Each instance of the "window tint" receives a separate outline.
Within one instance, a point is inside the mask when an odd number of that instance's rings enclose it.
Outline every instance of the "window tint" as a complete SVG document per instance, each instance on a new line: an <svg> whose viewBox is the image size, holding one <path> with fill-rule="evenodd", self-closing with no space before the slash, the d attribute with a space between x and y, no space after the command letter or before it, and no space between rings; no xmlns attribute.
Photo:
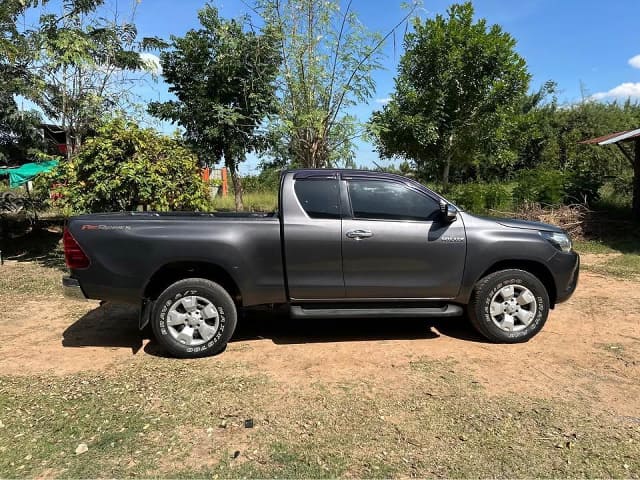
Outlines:
<svg viewBox="0 0 640 480"><path fill-rule="evenodd" d="M410 189L399 183L374 180L349 180L349 191L354 217L368 219L407 220L432 220L439 209L439 205L434 199Z"/></svg>
<svg viewBox="0 0 640 480"><path fill-rule="evenodd" d="M306 180L296 180L294 188L297 196L305 212L312 218L335 219L340 219L339 188L337 179L308 179Z"/></svg>

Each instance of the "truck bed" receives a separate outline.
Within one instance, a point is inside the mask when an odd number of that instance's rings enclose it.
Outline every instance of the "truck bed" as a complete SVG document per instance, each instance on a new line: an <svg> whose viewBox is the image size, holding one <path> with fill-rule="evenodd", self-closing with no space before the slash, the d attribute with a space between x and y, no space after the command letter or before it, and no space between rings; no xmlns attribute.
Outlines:
<svg viewBox="0 0 640 480"><path fill-rule="evenodd" d="M224 268L243 295L243 305L255 305L267 303L282 303L286 301L280 235L280 220L276 214L237 213L157 212L124 212L120 213L91 214L74 217L69 221L69 231L90 258L92 268L74 271L74 276L79 280L87 297L96 299L107 298L136 304L149 293L145 290L155 276L179 266L192 265L197 272L198 265L214 264Z"/></svg>

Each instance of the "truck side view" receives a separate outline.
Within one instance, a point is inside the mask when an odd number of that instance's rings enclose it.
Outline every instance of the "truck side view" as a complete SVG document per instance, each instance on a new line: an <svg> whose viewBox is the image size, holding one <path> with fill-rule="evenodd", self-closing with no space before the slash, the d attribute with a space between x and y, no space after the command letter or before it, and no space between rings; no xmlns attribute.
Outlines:
<svg viewBox="0 0 640 480"><path fill-rule="evenodd" d="M570 237L560 228L542 223L480 217L465 212L417 182L395 175L376 172L334 169L285 171L281 177L278 210L270 214L234 213L116 213L81 215L70 219L64 233L65 256L71 275L62 279L66 296L141 304L141 328L150 323L157 341L176 357L199 357L221 352L234 333L240 309L287 305L293 318L369 318L446 317L467 314L472 325L490 341L508 343L526 342L542 329L551 308L569 298L577 286L580 257L573 251Z"/></svg>

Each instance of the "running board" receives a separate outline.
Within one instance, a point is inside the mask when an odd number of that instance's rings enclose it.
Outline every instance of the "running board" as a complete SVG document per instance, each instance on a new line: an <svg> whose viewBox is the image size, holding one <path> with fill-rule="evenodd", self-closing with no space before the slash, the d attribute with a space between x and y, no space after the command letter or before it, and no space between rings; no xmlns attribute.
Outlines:
<svg viewBox="0 0 640 480"><path fill-rule="evenodd" d="M305 308L302 306L290 306L290 315L294 318L409 318L432 317L448 317L459 316L463 314L463 309L460 305L446 304L447 305L436 307L399 307L395 308L391 307L369 308Z"/></svg>

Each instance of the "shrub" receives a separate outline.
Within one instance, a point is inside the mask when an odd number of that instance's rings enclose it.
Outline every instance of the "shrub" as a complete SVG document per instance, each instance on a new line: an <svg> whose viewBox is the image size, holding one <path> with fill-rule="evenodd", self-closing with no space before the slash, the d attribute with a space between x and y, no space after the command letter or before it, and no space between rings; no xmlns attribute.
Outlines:
<svg viewBox="0 0 640 480"><path fill-rule="evenodd" d="M566 203L581 203L585 201L590 204L598 200L600 197L599 191L604 183L602 175L596 172L585 170L577 170L566 175L565 188Z"/></svg>
<svg viewBox="0 0 640 480"><path fill-rule="evenodd" d="M281 170L272 168L263 170L257 175L247 176L242 179L243 185L243 190L246 192L277 192L279 188Z"/></svg>
<svg viewBox="0 0 640 480"><path fill-rule="evenodd" d="M489 210L496 209L504 209L509 207L511 202L509 191L506 187L501 184L495 183L470 183L466 184L453 185L445 196L459 206L470 212L479 213L485 213Z"/></svg>
<svg viewBox="0 0 640 480"><path fill-rule="evenodd" d="M529 202L551 205L559 205L564 201L566 193L565 190L565 184L566 176L563 172L556 169L540 167L535 169L523 171L520 173L517 184L513 192L514 203L518 205Z"/></svg>
<svg viewBox="0 0 640 480"><path fill-rule="evenodd" d="M172 210L205 210L208 206L206 185L201 178L196 156L176 139L164 136L151 129L142 129L135 124L119 119L115 119L104 124L98 128L95 136L87 140L78 153L70 161L61 162L57 169L43 177L39 182L41 187L52 188L53 194L60 197L54 203L68 214L72 213L135 210L139 206L161 211Z"/></svg>

